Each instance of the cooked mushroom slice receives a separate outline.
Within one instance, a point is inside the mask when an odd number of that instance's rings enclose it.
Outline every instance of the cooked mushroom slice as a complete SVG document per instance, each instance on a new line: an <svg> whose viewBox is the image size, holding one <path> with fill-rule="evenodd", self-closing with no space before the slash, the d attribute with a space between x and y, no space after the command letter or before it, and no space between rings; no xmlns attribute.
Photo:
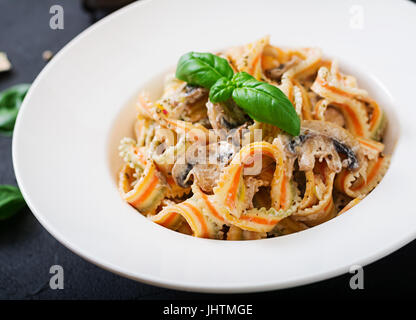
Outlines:
<svg viewBox="0 0 416 320"><path fill-rule="evenodd" d="M179 87L172 90L168 90L167 92L158 102L167 108L170 112L169 117L194 122L196 122L207 117L206 107L205 105L208 99L208 90L204 88L183 83Z"/></svg>
<svg viewBox="0 0 416 320"><path fill-rule="evenodd" d="M181 154L174 164L172 168L172 176L175 182L180 186L184 188L190 187L192 185L193 179L191 179L193 170L195 166L199 163L205 162L206 153L206 145L200 145L194 144L187 147L186 151Z"/></svg>
<svg viewBox="0 0 416 320"><path fill-rule="evenodd" d="M212 193L220 174L219 169L219 164L211 164L207 163L205 164L199 164L195 165L192 171L196 184L206 193Z"/></svg>
<svg viewBox="0 0 416 320"><path fill-rule="evenodd" d="M241 108L236 105L234 101L230 99L224 102L218 103L213 103L209 100L206 105L208 111L208 115L210 123L213 129L217 131L223 129L227 131L238 127L252 120L248 116Z"/></svg>
<svg viewBox="0 0 416 320"><path fill-rule="evenodd" d="M192 168L193 170L194 165L193 163L187 162L183 163L185 159L181 159L177 161L176 161L172 169L172 176L176 184L184 188L190 187L192 184L192 180L190 179Z"/></svg>
<svg viewBox="0 0 416 320"><path fill-rule="evenodd" d="M302 171L312 170L315 164L315 159L318 158L320 162L324 158L332 171L339 172L344 166L353 171L359 170L363 162L363 154L358 142L348 131L333 123L315 120L303 120L300 135L291 139L287 145L287 148L290 153L298 158L299 169Z"/></svg>
<svg viewBox="0 0 416 320"><path fill-rule="evenodd" d="M205 127L209 128L210 126L209 120L208 118L206 104L208 100L208 90L204 88L188 85L186 85L185 89L185 95L184 100L186 104L184 108L183 113L179 118L183 120L188 121L195 123L199 123Z"/></svg>
<svg viewBox="0 0 416 320"><path fill-rule="evenodd" d="M196 102L202 98L206 98L208 95L208 90L202 87L186 84L184 88L183 87L184 96L186 97L187 101L185 101L189 104L192 104Z"/></svg>
<svg viewBox="0 0 416 320"><path fill-rule="evenodd" d="M357 157L355 153L346 145L334 139L332 141L334 145L337 152L346 156L346 161L347 167L351 170L353 170L358 169L359 165Z"/></svg>
<svg viewBox="0 0 416 320"><path fill-rule="evenodd" d="M219 142L208 145L207 150L208 151L207 158L208 161L204 163L197 163L194 167L192 171L195 179L198 186L207 193L212 193L214 188L216 184L219 179L220 173L225 166L230 162L236 151L234 147L231 143L224 141Z"/></svg>
<svg viewBox="0 0 416 320"><path fill-rule="evenodd" d="M187 152L187 156L178 160L173 167L172 172L173 177L176 183L182 187L189 187L194 179L199 187L209 194L215 186L222 168L229 163L234 154L234 149L232 145L222 140L221 142L209 144L208 146L198 146L191 152Z"/></svg>

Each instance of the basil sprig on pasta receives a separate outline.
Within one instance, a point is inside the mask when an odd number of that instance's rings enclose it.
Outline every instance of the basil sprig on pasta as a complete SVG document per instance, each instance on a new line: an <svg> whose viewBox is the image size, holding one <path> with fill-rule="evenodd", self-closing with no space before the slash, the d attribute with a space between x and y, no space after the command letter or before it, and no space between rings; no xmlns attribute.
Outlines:
<svg viewBox="0 0 416 320"><path fill-rule="evenodd" d="M220 57L210 53L205 53L189 52L181 57L178 63L176 74L177 78L190 84L204 87L210 90L209 97L212 102L216 103L225 101L232 98L236 104L240 107L253 119L257 121L271 124L276 126L295 136L299 135L300 131L300 120L291 102L280 89L268 83L257 80L246 72L239 72L235 74L226 59Z"/></svg>
<svg viewBox="0 0 416 320"><path fill-rule="evenodd" d="M227 60L210 53L189 52L181 57L178 63L176 71L176 77L192 85L196 85L204 87L208 89L212 87L216 82L219 79L223 77L230 80L234 73Z"/></svg>

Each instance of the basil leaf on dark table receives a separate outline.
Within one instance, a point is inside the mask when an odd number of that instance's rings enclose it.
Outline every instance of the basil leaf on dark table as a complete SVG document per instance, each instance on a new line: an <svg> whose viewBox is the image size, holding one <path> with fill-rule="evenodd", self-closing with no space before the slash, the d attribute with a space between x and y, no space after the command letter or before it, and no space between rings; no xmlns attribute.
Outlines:
<svg viewBox="0 0 416 320"><path fill-rule="evenodd" d="M25 201L19 189L16 187L9 185L0 185L0 220L4 220L11 217L22 209L25 205Z"/></svg>
<svg viewBox="0 0 416 320"><path fill-rule="evenodd" d="M300 120L291 102L280 89L270 84L263 82L257 80L246 72L241 72L234 75L232 81L236 86L232 94L233 99L249 116L258 121L275 125L292 135L297 136L300 132Z"/></svg>
<svg viewBox="0 0 416 320"><path fill-rule="evenodd" d="M0 133L6 135L12 135L17 115L24 98L30 86L29 84L19 84L0 92Z"/></svg>
<svg viewBox="0 0 416 320"><path fill-rule="evenodd" d="M181 57L178 63L176 71L176 77L192 85L196 85L204 87L208 89L210 88L221 78L231 79L233 75L233 71L226 59L220 57L210 53L189 52Z"/></svg>
<svg viewBox="0 0 416 320"><path fill-rule="evenodd" d="M235 85L229 80L225 78L220 78L211 88L209 94L209 100L215 103L225 101L231 98L232 93L235 88Z"/></svg>

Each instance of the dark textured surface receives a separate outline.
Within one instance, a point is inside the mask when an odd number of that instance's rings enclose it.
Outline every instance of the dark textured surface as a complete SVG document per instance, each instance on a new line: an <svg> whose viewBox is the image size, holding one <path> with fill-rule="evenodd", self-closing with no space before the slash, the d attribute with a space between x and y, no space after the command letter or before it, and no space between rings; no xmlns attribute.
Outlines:
<svg viewBox="0 0 416 320"><path fill-rule="evenodd" d="M158 299L245 298L294 299L307 298L328 299L359 298L373 298L377 297L392 298L414 297L416 280L416 242L411 243L393 254L364 268L365 274L365 290L350 290L349 285L350 274L310 285L292 289L264 293L230 296L197 294L164 289L142 284L126 279L103 270L78 257L60 244L40 225L28 209L27 209L8 221L0 222L0 298L7 299ZM6 51L14 67L13 73L0 74L0 90L20 82L32 82L45 64L42 58L42 51L49 50L56 52L75 36L91 24L92 19L81 7L80 2L73 0L0 0L0 51ZM11 152L11 138L0 137L0 184L16 184L12 167ZM65 11L65 30L54 30L49 29L49 7L54 4L61 4ZM65 273L65 286L63 290L53 290L49 288L49 267L55 264L63 265Z"/></svg>

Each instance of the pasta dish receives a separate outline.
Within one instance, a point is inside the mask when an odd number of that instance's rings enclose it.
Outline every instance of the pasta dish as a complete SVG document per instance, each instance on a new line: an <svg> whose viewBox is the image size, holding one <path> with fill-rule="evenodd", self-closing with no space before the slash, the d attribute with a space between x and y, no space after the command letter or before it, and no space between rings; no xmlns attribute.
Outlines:
<svg viewBox="0 0 416 320"><path fill-rule="evenodd" d="M145 92L139 95L137 103L137 117L134 124L134 137L124 137L120 144L119 151L124 163L119 175L119 188L122 198L151 221L170 229L197 237L224 240L248 240L274 237L301 231L322 223L344 213L358 203L377 186L389 166L390 156L384 153L383 135L387 124L385 113L351 75L344 74L339 70L337 61L324 59L319 48L284 48L271 45L268 36L252 43L224 50L215 54L191 52L180 57L175 73L166 76L161 97L153 102Z"/></svg>

